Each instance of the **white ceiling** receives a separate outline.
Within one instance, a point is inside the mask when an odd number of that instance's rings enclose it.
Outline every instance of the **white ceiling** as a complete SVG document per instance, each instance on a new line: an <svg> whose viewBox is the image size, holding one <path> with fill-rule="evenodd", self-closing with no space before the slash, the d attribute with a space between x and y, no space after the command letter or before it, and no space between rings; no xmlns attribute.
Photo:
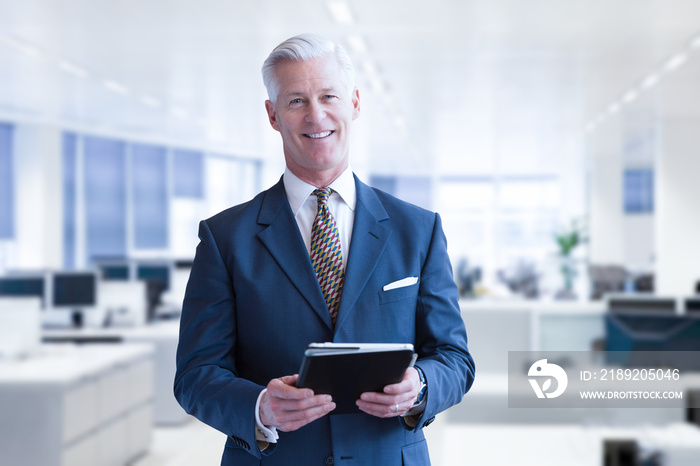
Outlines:
<svg viewBox="0 0 700 466"><path fill-rule="evenodd" d="M353 24L337 24L324 0L191 0L0 0L0 118L46 121L66 127L190 145L204 145L224 151L269 157L278 150L264 113L260 66L267 53L281 40L303 31L322 33L346 45L355 61L363 104L361 145L377 171L393 169L407 160L406 171L422 171L431 167L463 173L484 172L505 166L516 173L554 162L564 154L581 153L583 128L684 46L693 65L679 68L673 82L693 89L700 76L700 50L687 44L700 33L700 2L693 0L413 0L345 0L353 16ZM678 99L663 111L697 112L695 102ZM351 35L363 38L367 51L355 51L348 43ZM377 71L368 73L366 62Z"/></svg>

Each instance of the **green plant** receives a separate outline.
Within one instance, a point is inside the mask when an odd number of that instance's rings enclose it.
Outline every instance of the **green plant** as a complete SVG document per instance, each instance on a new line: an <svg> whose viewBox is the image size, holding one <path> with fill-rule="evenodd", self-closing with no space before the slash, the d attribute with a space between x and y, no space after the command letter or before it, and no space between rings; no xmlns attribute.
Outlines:
<svg viewBox="0 0 700 466"><path fill-rule="evenodd" d="M561 259L561 264L560 268L564 281L564 289L559 293L563 297L573 297L573 281L576 274L576 270L575 261L572 256L574 250L581 244L587 240L585 229L582 221L575 219L571 221L570 226L563 227L553 235L559 249L558 254Z"/></svg>
<svg viewBox="0 0 700 466"><path fill-rule="evenodd" d="M570 226L562 228L553 235L559 249L559 255L563 257L570 257L575 248L587 240L585 233L585 229L581 221L575 219L571 221Z"/></svg>

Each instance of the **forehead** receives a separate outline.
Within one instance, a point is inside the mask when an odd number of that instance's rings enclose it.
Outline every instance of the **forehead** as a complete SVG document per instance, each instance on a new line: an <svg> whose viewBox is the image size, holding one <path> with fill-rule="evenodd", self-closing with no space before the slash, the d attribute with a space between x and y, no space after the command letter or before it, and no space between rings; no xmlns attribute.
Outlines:
<svg viewBox="0 0 700 466"><path fill-rule="evenodd" d="M334 55L327 55L327 56L310 60L302 61L285 61L279 64L277 68L276 76L280 86L280 94L289 94L289 93L310 91L316 89L332 89L344 87L340 65L337 59Z"/></svg>

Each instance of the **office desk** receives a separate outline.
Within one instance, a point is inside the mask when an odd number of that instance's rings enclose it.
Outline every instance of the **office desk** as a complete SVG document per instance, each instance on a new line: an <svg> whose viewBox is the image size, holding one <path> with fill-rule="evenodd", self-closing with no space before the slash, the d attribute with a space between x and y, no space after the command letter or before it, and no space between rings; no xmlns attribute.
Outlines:
<svg viewBox="0 0 700 466"><path fill-rule="evenodd" d="M116 343L147 343L153 345L155 353L154 358L154 422L158 425L178 425L184 423L188 416L178 403L173 394L173 385L176 367L175 359L179 332L179 320L156 321L150 325L134 327L87 328L77 329L56 329L44 330L43 335L44 340L53 342L68 341L90 343L102 341Z"/></svg>
<svg viewBox="0 0 700 466"><path fill-rule="evenodd" d="M96 345L84 346L43 344L30 358L0 361L0 465L83 466L121 466L146 452L151 441L153 406L153 348L148 345Z"/></svg>
<svg viewBox="0 0 700 466"><path fill-rule="evenodd" d="M448 424L439 437L433 437L428 440L432 451L441 451L441 461L434 463L452 466L518 465L523 466L603 466L603 445L606 440L634 439L645 452L657 451L663 454L663 466L690 466L698 464L700 456L700 429L686 424L674 424L663 427L652 426L621 428L569 425L505 426ZM426 436L432 428L432 424L426 431Z"/></svg>
<svg viewBox="0 0 700 466"><path fill-rule="evenodd" d="M584 351L591 350L592 342L605 336L604 322L605 304L601 302L501 300L473 300L461 299L460 304L462 316L465 323L469 340L469 347L474 357L479 373L506 373L508 364L508 351Z"/></svg>
<svg viewBox="0 0 700 466"><path fill-rule="evenodd" d="M698 407L698 400L689 400L689 392L700 390L700 373L685 374L681 380L681 387L672 389L684 391L684 399L668 400L664 408L594 407L581 407L549 408L545 405L541 408L509 408L509 396L508 374L479 374L477 365L477 375L471 389L464 398L461 403L447 411L446 416L450 423L490 425L568 425L605 426L617 428L635 426L663 426L684 423L689 413L688 407ZM608 382L600 382L596 385L586 386L585 390L608 390ZM523 385L519 396L535 397L534 393L529 386ZM579 386L571 385L568 390L579 390Z"/></svg>

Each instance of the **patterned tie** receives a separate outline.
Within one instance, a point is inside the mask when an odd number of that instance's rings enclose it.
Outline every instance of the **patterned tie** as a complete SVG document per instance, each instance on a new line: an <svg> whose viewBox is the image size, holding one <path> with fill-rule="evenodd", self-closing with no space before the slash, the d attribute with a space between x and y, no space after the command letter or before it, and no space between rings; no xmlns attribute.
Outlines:
<svg viewBox="0 0 700 466"><path fill-rule="evenodd" d="M328 197L332 194L332 189L328 187L316 190L312 193L317 196L317 214L312 229L310 258L329 310L333 324L335 325L342 290L344 275L343 261L339 235L336 223L327 204Z"/></svg>

